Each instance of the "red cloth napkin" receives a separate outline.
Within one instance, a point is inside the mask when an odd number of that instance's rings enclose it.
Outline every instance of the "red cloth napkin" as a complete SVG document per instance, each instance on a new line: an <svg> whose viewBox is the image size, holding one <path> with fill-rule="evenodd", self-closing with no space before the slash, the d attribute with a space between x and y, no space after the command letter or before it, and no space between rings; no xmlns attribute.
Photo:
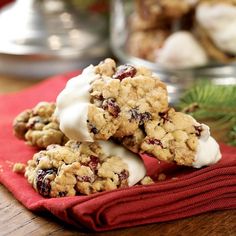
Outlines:
<svg viewBox="0 0 236 236"><path fill-rule="evenodd" d="M174 176L178 177L150 185L142 186L138 186L99 193L88 196L82 196L46 199L39 195L27 182L23 175L14 173L11 168L14 162L25 162L32 157L33 154L36 150L25 145L23 141L17 139L13 136L12 129L12 121L15 116L24 109L33 107L38 101L54 101L60 90L64 87L65 83L72 75L62 75L45 81L31 88L16 94L0 96L0 182L5 185L22 204L30 210L35 211L48 211L64 221L79 227L88 228L97 231L103 231L117 228L128 227L150 223L167 221L191 216L212 210L231 209L236 208L236 148L221 145L221 150L223 154L222 160L216 165L198 170L178 168L172 165L164 165L153 158L143 155L144 160L149 174L155 177L156 173L171 170L175 170Z"/></svg>
<svg viewBox="0 0 236 236"><path fill-rule="evenodd" d="M9 3L13 2L13 0L1 0L0 3L0 8L8 4Z"/></svg>

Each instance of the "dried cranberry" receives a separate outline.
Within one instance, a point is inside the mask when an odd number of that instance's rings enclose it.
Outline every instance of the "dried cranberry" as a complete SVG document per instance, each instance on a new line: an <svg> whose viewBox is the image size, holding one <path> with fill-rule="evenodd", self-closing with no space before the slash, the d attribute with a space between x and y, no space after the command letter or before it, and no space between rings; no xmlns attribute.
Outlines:
<svg viewBox="0 0 236 236"><path fill-rule="evenodd" d="M93 182L91 177L87 176L77 176L77 179L82 182L91 182L89 183Z"/></svg>
<svg viewBox="0 0 236 236"><path fill-rule="evenodd" d="M91 97L91 101L93 104L96 103L100 104L102 100L103 102L104 98L101 93L100 95L99 95L94 95Z"/></svg>
<svg viewBox="0 0 236 236"><path fill-rule="evenodd" d="M142 125L147 121L151 119L151 114L149 112L139 113L137 108L134 108L129 111L131 116L130 120L128 121L132 121L134 118L134 120L138 120L139 121L139 125Z"/></svg>
<svg viewBox="0 0 236 236"><path fill-rule="evenodd" d="M151 138L146 141L148 144L161 146L163 149L163 145L161 141L157 139Z"/></svg>
<svg viewBox="0 0 236 236"><path fill-rule="evenodd" d="M114 98L109 98L105 100L104 100L102 104L102 108L108 111L112 116L116 118L116 116L117 118L120 112L120 108L116 102Z"/></svg>
<svg viewBox="0 0 236 236"><path fill-rule="evenodd" d="M148 112L143 112L145 113L141 113L140 116L140 125L142 125L147 121L151 119L151 114Z"/></svg>
<svg viewBox="0 0 236 236"><path fill-rule="evenodd" d="M99 95L95 96L94 97L94 98L100 101L104 100L104 98L102 94Z"/></svg>
<svg viewBox="0 0 236 236"><path fill-rule="evenodd" d="M134 108L130 110L129 109L130 115L131 117L129 121L136 120L140 120L140 115L137 109L138 108Z"/></svg>
<svg viewBox="0 0 236 236"><path fill-rule="evenodd" d="M98 134L99 132L97 128L93 126L90 131L94 134Z"/></svg>
<svg viewBox="0 0 236 236"><path fill-rule="evenodd" d="M58 193L59 197L65 197L66 196L68 192L66 191L62 192L60 192Z"/></svg>
<svg viewBox="0 0 236 236"><path fill-rule="evenodd" d="M168 111L164 112L160 112L158 113L160 117L163 121L163 123L168 122L166 121L170 121L168 113Z"/></svg>
<svg viewBox="0 0 236 236"><path fill-rule="evenodd" d="M48 197L50 194L51 187L50 182L52 181L45 176L52 174L55 174L56 170L54 169L49 169L47 170L38 170L36 181L36 183L37 189L40 194L45 197Z"/></svg>
<svg viewBox="0 0 236 236"><path fill-rule="evenodd" d="M199 138L201 135L201 131L202 133L203 129L201 125L197 126L194 126L195 132L195 133Z"/></svg>
<svg viewBox="0 0 236 236"><path fill-rule="evenodd" d="M121 183L122 181L128 179L129 175L129 172L126 170L122 170L124 171L120 171L122 172L118 174L118 176Z"/></svg>
<svg viewBox="0 0 236 236"><path fill-rule="evenodd" d="M90 161L89 161L88 165L92 170L96 170L99 162L99 158L95 156L91 155L90 157Z"/></svg>
<svg viewBox="0 0 236 236"><path fill-rule="evenodd" d="M122 79L129 77L134 77L137 71L136 68L130 65L122 65L118 67L115 74L113 76L114 79L124 80Z"/></svg>

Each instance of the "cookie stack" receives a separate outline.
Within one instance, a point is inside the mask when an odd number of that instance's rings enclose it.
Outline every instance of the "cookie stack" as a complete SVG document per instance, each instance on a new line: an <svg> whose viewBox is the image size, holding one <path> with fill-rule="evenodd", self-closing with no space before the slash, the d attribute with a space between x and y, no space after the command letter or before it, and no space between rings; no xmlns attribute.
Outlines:
<svg viewBox="0 0 236 236"><path fill-rule="evenodd" d="M184 68L205 65L212 61L223 63L235 62L236 58L236 50L235 45L236 35L235 31L236 17L236 4L235 0L147 0L136 0L133 13L129 17L128 31L129 31L126 47L128 53L134 56L155 62L167 68Z"/></svg>
<svg viewBox="0 0 236 236"><path fill-rule="evenodd" d="M14 126L16 136L25 139L28 143L45 149L34 155L33 159L28 162L25 174L28 180L40 194L47 197L70 196L78 194L88 194L128 186L132 186L140 182L152 182L149 178L145 178L145 167L139 156L134 154L147 153L152 158L156 158L160 160L198 168L216 163L221 157L218 144L210 135L209 127L199 123L192 117L183 113L177 112L173 108L169 107L166 86L152 72L145 68L128 65L117 66L114 60L106 59L96 66L91 65L83 70L82 74L68 81L63 91L58 95L56 104L41 103L31 110L23 112L15 119Z"/></svg>

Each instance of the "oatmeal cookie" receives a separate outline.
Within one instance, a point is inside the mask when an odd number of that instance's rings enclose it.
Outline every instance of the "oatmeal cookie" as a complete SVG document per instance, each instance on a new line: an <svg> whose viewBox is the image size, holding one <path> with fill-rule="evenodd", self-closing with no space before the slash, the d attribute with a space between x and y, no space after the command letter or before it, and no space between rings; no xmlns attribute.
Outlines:
<svg viewBox="0 0 236 236"><path fill-rule="evenodd" d="M160 160L171 162L174 162L179 165L199 167L202 165L197 162L199 162L201 150L205 144L209 142L209 148L213 148L214 152L211 156L213 164L220 159L219 147L212 137L210 137L209 129L206 125L198 123L197 121L190 116L180 112L176 112L173 108L170 108L164 112L159 112L157 119L150 120L144 124L146 136L138 134L121 139L122 144L131 150L150 154ZM207 150L205 150L206 155L207 157Z"/></svg>
<svg viewBox="0 0 236 236"><path fill-rule="evenodd" d="M171 33L166 30L151 30L147 31L139 31L131 32L128 39L127 46L127 50L131 55L151 61L155 62L158 52L159 49L163 47L165 41L170 34Z"/></svg>
<svg viewBox="0 0 236 236"><path fill-rule="evenodd" d="M197 36L200 41L201 44L204 48L209 57L213 59L222 63L231 63L236 61L236 55L235 55L228 53L225 52L219 49L214 43L205 30L198 25L196 25L195 30Z"/></svg>
<svg viewBox="0 0 236 236"><path fill-rule="evenodd" d="M55 109L55 103L40 102L32 109L28 109L19 114L15 119L13 123L13 128L15 136L21 139L26 140L27 144L41 148L45 148L51 144L64 144L67 140L64 134L60 131L58 122L53 114Z"/></svg>
<svg viewBox="0 0 236 236"><path fill-rule="evenodd" d="M81 75L70 80L64 89L57 98L57 105L56 114L59 121L61 130L71 139L82 141L107 140L111 137L120 138L131 135L138 129L143 126L149 120L156 119L158 112L162 112L166 110L168 106L168 102L166 86L158 78L145 68L128 65L122 65L117 67L115 63L112 59L106 59L95 67L91 65L85 69Z"/></svg>
<svg viewBox="0 0 236 236"><path fill-rule="evenodd" d="M82 143L74 141L68 141L65 146L55 145L48 146L47 149L39 152L34 155L32 160L28 161L25 173L25 177L38 193L45 197L53 197L74 196L80 194L86 194L86 195L98 192L131 186L139 182L145 175L145 170L144 165L140 158L136 156L132 153L117 145L107 142Z"/></svg>
<svg viewBox="0 0 236 236"><path fill-rule="evenodd" d="M225 63L235 62L236 58L236 48L235 44L236 36L235 30L236 18L236 0L210 0L206 1L204 0L199 3L196 9L196 20L195 31L200 41L211 58L220 62Z"/></svg>
<svg viewBox="0 0 236 236"><path fill-rule="evenodd" d="M149 20L154 21L158 22L158 20L163 19L177 19L179 18L190 11L192 7L192 4L190 4L190 1L182 0L136 0L136 7L139 14L143 19L151 19Z"/></svg>
<svg viewBox="0 0 236 236"><path fill-rule="evenodd" d="M157 20L153 17L143 18L142 15L139 14L139 12L134 12L129 16L128 21L128 27L129 31L133 33L137 31L146 32L154 30L166 30L170 31L171 30L171 26L173 22L169 19L162 18Z"/></svg>

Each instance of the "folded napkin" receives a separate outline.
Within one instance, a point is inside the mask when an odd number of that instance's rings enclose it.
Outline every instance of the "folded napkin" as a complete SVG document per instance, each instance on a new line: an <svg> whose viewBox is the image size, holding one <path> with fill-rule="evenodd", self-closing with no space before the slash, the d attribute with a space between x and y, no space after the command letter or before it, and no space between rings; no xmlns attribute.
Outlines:
<svg viewBox="0 0 236 236"><path fill-rule="evenodd" d="M0 3L0 8L4 6L9 3L13 2L13 0L1 0Z"/></svg>
<svg viewBox="0 0 236 236"><path fill-rule="evenodd" d="M36 150L33 148L25 145L23 141L19 140L13 136L12 127L12 122L15 116L24 109L33 107L40 101L55 101L56 96L63 87L68 79L77 73L67 75L63 75L44 81L25 91L14 94L0 96L0 180L25 207L33 211L48 211L64 221L77 226L97 231L103 231L117 228L128 227L150 223L167 221L191 216L212 210L231 209L236 208L236 148L221 145L221 150L223 154L223 158L218 164L197 170L189 168L180 168L175 166L162 163L146 155L141 155L145 162L148 173L155 178L158 173L172 171L172 177L167 180L144 186L137 186L99 193L88 196L82 196L58 198L46 199L39 195L27 182L23 175L14 173L11 168L15 162L21 162L26 163L32 156Z"/></svg>

